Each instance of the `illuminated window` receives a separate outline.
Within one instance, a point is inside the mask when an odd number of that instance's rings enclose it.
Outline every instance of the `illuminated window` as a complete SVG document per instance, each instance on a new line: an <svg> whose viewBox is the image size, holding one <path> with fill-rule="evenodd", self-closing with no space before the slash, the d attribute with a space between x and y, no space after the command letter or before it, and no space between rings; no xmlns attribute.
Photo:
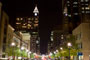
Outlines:
<svg viewBox="0 0 90 60"><path fill-rule="evenodd" d="M29 24L26 26L31 27L31 25Z"/></svg>
<svg viewBox="0 0 90 60"><path fill-rule="evenodd" d="M17 24L22 24L17 22L16 24L19 25Z"/></svg>
<svg viewBox="0 0 90 60"><path fill-rule="evenodd" d="M26 26L22 26L22 28L26 28Z"/></svg>
<svg viewBox="0 0 90 60"><path fill-rule="evenodd" d="M23 20L23 18L20 19Z"/></svg>
<svg viewBox="0 0 90 60"><path fill-rule="evenodd" d="M34 27L37 27L38 25L39 24L34 24Z"/></svg>
<svg viewBox="0 0 90 60"><path fill-rule="evenodd" d="M31 18L28 18L28 20L31 20Z"/></svg>
<svg viewBox="0 0 90 60"><path fill-rule="evenodd" d="M90 8L89 7L84 8L87 10L89 10Z"/></svg>
<svg viewBox="0 0 90 60"><path fill-rule="evenodd" d="M72 6L75 7L79 7L76 5Z"/></svg>
<svg viewBox="0 0 90 60"><path fill-rule="evenodd" d="M19 20L19 18L16 18L16 20Z"/></svg>
<svg viewBox="0 0 90 60"><path fill-rule="evenodd" d="M84 7L82 7L82 10L84 10Z"/></svg>
<svg viewBox="0 0 90 60"><path fill-rule="evenodd" d="M25 23L22 25L27 25Z"/></svg>
<svg viewBox="0 0 90 60"><path fill-rule="evenodd" d="M85 4L87 6L90 4Z"/></svg>
<svg viewBox="0 0 90 60"><path fill-rule="evenodd" d="M38 23L38 21L33 21L36 23Z"/></svg>
<svg viewBox="0 0 90 60"><path fill-rule="evenodd" d="M85 0L85 2L88 2L90 0Z"/></svg>
<svg viewBox="0 0 90 60"><path fill-rule="evenodd" d="M73 4L78 4L78 2L74 2Z"/></svg>
<svg viewBox="0 0 90 60"><path fill-rule="evenodd" d="M70 3L68 0L67 3Z"/></svg>
<svg viewBox="0 0 90 60"><path fill-rule="evenodd" d="M74 15L78 15L78 13L74 13Z"/></svg>
<svg viewBox="0 0 90 60"><path fill-rule="evenodd" d="M70 4L67 5L70 6Z"/></svg>
<svg viewBox="0 0 90 60"><path fill-rule="evenodd" d="M84 2L84 0L81 0L81 2Z"/></svg>
<svg viewBox="0 0 90 60"><path fill-rule="evenodd" d="M71 17L71 14L67 15L70 17Z"/></svg>
<svg viewBox="0 0 90 60"><path fill-rule="evenodd" d="M51 37L51 41L53 41L53 37Z"/></svg>

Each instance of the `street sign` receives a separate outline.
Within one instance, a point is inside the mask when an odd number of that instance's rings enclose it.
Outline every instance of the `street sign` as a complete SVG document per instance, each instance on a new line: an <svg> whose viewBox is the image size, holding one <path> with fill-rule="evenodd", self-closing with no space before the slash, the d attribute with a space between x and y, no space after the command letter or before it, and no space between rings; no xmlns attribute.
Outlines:
<svg viewBox="0 0 90 60"><path fill-rule="evenodd" d="M82 52L77 52L79 53L76 55L81 56L84 54Z"/></svg>

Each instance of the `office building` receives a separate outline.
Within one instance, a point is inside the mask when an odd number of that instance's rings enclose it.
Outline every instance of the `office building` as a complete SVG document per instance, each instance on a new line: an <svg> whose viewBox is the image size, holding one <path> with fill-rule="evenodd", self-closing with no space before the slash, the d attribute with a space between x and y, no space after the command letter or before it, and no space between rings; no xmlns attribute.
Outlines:
<svg viewBox="0 0 90 60"><path fill-rule="evenodd" d="M2 4L0 2L0 57L2 57L3 53L4 52L6 51L2 49L4 49L4 45L6 44L7 35L7 31L9 19L7 14L2 10L2 5L1 7Z"/></svg>
<svg viewBox="0 0 90 60"><path fill-rule="evenodd" d="M80 25L73 30L73 34L76 38L76 43L78 44L78 48L81 49L81 52L77 52L79 53L83 53L79 55L79 60L80 60L80 56L82 60L89 60L90 58L90 45L89 47L90 41L90 23L81 23Z"/></svg>
<svg viewBox="0 0 90 60"><path fill-rule="evenodd" d="M17 17L16 20L16 31L21 31L24 35L24 33L28 33L28 37L30 34L30 38L27 40L30 40L30 48L31 52L33 52L38 53L40 50L40 46L38 42L39 42L39 32L38 34L39 30L39 12L37 6L35 6L35 8L33 12L34 14L34 16L28 17L30 16L22 17Z"/></svg>
<svg viewBox="0 0 90 60"><path fill-rule="evenodd" d="M85 22L90 22L90 16L89 18L90 14L90 1L88 0L64 0L63 7L63 19L64 23L63 21L64 30L66 30L70 33L72 33L72 30L77 27L80 23Z"/></svg>

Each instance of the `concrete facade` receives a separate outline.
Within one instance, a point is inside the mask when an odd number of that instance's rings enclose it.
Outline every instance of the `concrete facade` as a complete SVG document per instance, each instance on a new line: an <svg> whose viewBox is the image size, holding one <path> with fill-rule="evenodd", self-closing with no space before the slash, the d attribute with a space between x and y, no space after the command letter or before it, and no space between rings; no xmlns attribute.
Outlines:
<svg viewBox="0 0 90 60"><path fill-rule="evenodd" d="M6 44L7 33L8 21L9 19L7 14L3 11L2 10L2 3L0 3L0 57L2 57L3 52L2 54L4 47L3 49L5 42ZM3 42L4 42L4 43L3 44Z"/></svg>
<svg viewBox="0 0 90 60"><path fill-rule="evenodd" d="M8 23L9 19L7 14L4 12L2 12L2 14L0 24L0 54L1 58L3 53L1 52L3 52L3 48L6 43L7 35L7 31Z"/></svg>
<svg viewBox="0 0 90 60"><path fill-rule="evenodd" d="M90 60L90 45L89 47L90 43L90 23L81 23L77 28L73 30L73 35L75 35L77 40L76 43L81 44L81 48L83 55L83 60Z"/></svg>
<svg viewBox="0 0 90 60"><path fill-rule="evenodd" d="M7 41L6 39L7 43L6 45L10 45L13 39L14 32L14 28L10 25L8 25L7 36Z"/></svg>
<svg viewBox="0 0 90 60"><path fill-rule="evenodd" d="M1 13L2 7L2 3L0 1L0 23L1 21ZM0 58L2 53L1 47L2 49L2 43L0 43ZM0 42L2 42L1 37L1 22L0 25Z"/></svg>

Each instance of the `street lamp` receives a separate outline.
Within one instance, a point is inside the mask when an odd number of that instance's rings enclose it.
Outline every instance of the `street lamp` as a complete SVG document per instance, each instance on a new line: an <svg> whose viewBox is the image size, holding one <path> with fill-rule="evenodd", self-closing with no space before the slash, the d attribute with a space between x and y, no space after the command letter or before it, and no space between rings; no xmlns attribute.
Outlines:
<svg viewBox="0 0 90 60"><path fill-rule="evenodd" d="M15 46L15 43L13 42L12 41L11 46Z"/></svg>
<svg viewBox="0 0 90 60"><path fill-rule="evenodd" d="M54 54L56 54L56 51L54 51Z"/></svg>
<svg viewBox="0 0 90 60"><path fill-rule="evenodd" d="M31 60L31 51L29 51L30 58Z"/></svg>
<svg viewBox="0 0 90 60"><path fill-rule="evenodd" d="M24 47L22 45L21 50L24 50Z"/></svg>
<svg viewBox="0 0 90 60"><path fill-rule="evenodd" d="M27 49L26 48L27 56L27 60L28 58L28 54L29 50Z"/></svg>
<svg viewBox="0 0 90 60"><path fill-rule="evenodd" d="M21 48L21 52L24 50L24 49L23 45ZM22 54L23 53L21 53L21 58L22 56ZM21 59L22 60L22 58Z"/></svg>
<svg viewBox="0 0 90 60"><path fill-rule="evenodd" d="M58 50L55 51L58 53Z"/></svg>
<svg viewBox="0 0 90 60"><path fill-rule="evenodd" d="M67 45L69 49L69 60L70 60L70 47L73 45L69 42L68 41Z"/></svg>
<svg viewBox="0 0 90 60"><path fill-rule="evenodd" d="M12 48L16 45L15 44L14 42L11 43L12 49L12 59L14 59L13 56L14 49L13 51L14 48Z"/></svg>
<svg viewBox="0 0 90 60"><path fill-rule="evenodd" d="M60 46L60 50L63 50L62 46L61 48Z"/></svg>
<svg viewBox="0 0 90 60"><path fill-rule="evenodd" d="M52 56L53 54L52 55L51 51L49 55Z"/></svg>
<svg viewBox="0 0 90 60"><path fill-rule="evenodd" d="M61 46L60 48L61 52L63 49ZM61 54L61 60L62 60L62 52Z"/></svg>

